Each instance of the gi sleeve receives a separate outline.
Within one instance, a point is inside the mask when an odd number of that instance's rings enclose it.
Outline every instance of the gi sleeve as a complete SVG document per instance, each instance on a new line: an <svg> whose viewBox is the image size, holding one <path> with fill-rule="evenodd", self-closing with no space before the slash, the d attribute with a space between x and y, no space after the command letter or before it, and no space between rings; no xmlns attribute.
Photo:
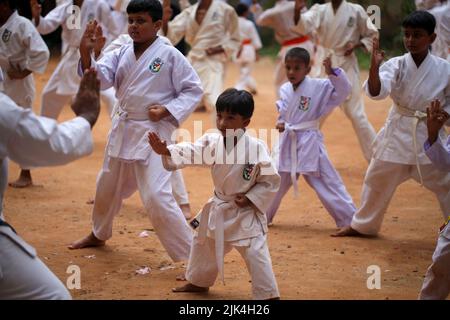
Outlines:
<svg viewBox="0 0 450 320"><path fill-rule="evenodd" d="M430 144L428 140L425 142L424 147L427 156L432 162L439 170L444 171L450 172L450 138L449 136L446 145L443 144L441 139L439 137L434 144L430 146Z"/></svg>
<svg viewBox="0 0 450 320"><path fill-rule="evenodd" d="M368 51L372 52L373 37L379 37L378 29L376 27L372 22L367 13L361 6L358 6L358 29L360 33L361 38L360 40Z"/></svg>
<svg viewBox="0 0 450 320"><path fill-rule="evenodd" d="M45 35L50 33L54 31L65 22L71 12L72 14L71 7L71 3L66 5L62 5L58 6L47 14L45 17L40 17L39 23L36 27L40 34ZM35 20L33 19L33 23L35 24Z"/></svg>
<svg viewBox="0 0 450 320"><path fill-rule="evenodd" d="M321 116L330 112L334 108L342 104L352 91L352 87L350 82L348 79L344 70L340 68L335 68L337 69L333 69L335 75L330 75L328 80L325 82L326 86L325 90L327 91L331 88L331 93L329 96L320 113Z"/></svg>
<svg viewBox="0 0 450 320"><path fill-rule="evenodd" d="M227 56L232 59L235 59L238 52L241 44L241 40L239 26L239 22L238 17L234 9L230 9L225 12L225 24L227 27L228 35L224 38L227 40L221 44Z"/></svg>
<svg viewBox="0 0 450 320"><path fill-rule="evenodd" d="M162 162L165 169L170 171L174 171L189 166L210 166L214 164L216 143L214 142L219 138L217 134L206 134L193 143L184 142L167 146L172 156L162 156Z"/></svg>
<svg viewBox="0 0 450 320"><path fill-rule="evenodd" d="M317 4L311 7L310 9L303 13L301 13L301 16L297 24L290 29L295 32L302 34L316 34L321 24L321 6Z"/></svg>
<svg viewBox="0 0 450 320"><path fill-rule="evenodd" d="M382 100L386 98L390 95L392 88L399 72L400 67L399 67L402 62L401 57L397 57L389 60L383 64L380 68L379 73L381 84L381 88L380 92L378 96L372 96L369 91L368 80L366 80L363 86L367 96L374 100Z"/></svg>
<svg viewBox="0 0 450 320"><path fill-rule="evenodd" d="M171 58L173 67L172 70L172 77L171 77L174 89L177 97L165 105L167 109L175 119L178 124L178 126L186 120L200 102L203 96L203 92L200 79L193 68L184 56L178 51L174 50L174 54Z"/></svg>
<svg viewBox="0 0 450 320"><path fill-rule="evenodd" d="M50 54L47 46L38 32L34 26L28 21L29 22L22 25L21 35L22 41L22 47L26 49L27 53L26 55L29 59L27 60L27 64L25 68L33 72L38 73L43 73L47 66Z"/></svg>
<svg viewBox="0 0 450 320"><path fill-rule="evenodd" d="M18 122L13 132L10 136L7 143L7 153L8 157L19 164L24 167L49 166L62 165L68 163L91 153L93 149L93 144L89 122L81 117L77 117L71 120L58 124L55 120L45 117L38 117L30 109L23 109Z"/></svg>

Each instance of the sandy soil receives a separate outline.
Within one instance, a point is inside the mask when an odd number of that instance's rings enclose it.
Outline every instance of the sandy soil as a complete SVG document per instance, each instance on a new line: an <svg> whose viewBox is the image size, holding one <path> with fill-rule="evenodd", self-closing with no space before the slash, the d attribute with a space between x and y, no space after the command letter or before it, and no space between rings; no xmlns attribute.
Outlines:
<svg viewBox="0 0 450 320"><path fill-rule="evenodd" d="M33 175L36 186L21 190L8 188L6 195L6 218L30 244L36 247L41 258L64 283L69 275L66 271L69 265L78 265L81 269L81 289L70 291L75 299L251 299L251 282L243 261L237 252L231 252L225 259L226 286L217 282L208 295L174 294L169 290L180 283L174 279L184 268L183 264L172 264L154 233L145 239L138 236L143 230L152 228L137 194L127 200L115 221L113 237L105 247L73 251L67 250L66 245L90 232L92 206L85 202L94 195L97 171L101 168L106 137L111 123L104 108L93 132L95 147L93 155L66 166L33 170ZM301 180L300 185L301 197L294 200L292 190L286 196L269 234L269 242L273 265L282 297L286 299L416 299L426 270L430 263L442 217L435 196L412 180L404 184L397 190L386 215L380 236L374 239L334 238L329 236L335 229L334 223L312 190ZM358 146L351 124L340 110L336 110L329 118L323 129L329 154L357 205L360 201L361 188L367 165ZM256 98L256 113L252 121L252 128L273 128L276 117L274 105L275 97L272 81L273 63L267 58L257 64L254 74L258 82L258 94ZM212 193L212 183L208 169L188 168L184 173L193 211L199 210ZM366 110L370 120L378 131L383 125L391 100L376 102L366 99ZM378 265L381 269L381 290L369 290L366 285L369 265ZM205 129L211 126L210 115L195 113L182 126L192 130L194 120L203 120ZM52 60L45 74L37 77L38 98L57 63ZM229 66L226 85L232 86L237 77L237 67ZM19 170L16 164L11 163L9 181L16 179ZM152 271L145 275L136 275L135 270L148 265ZM59 120L71 119L72 114L67 106ZM35 111L39 111L39 99L35 100Z"/></svg>

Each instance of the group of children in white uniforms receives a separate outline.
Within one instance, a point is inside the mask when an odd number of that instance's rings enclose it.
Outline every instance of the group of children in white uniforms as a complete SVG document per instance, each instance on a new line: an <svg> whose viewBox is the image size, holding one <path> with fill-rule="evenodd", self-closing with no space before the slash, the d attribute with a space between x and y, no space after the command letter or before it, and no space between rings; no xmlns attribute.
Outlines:
<svg viewBox="0 0 450 320"><path fill-rule="evenodd" d="M90 24L82 42L80 72L91 66L97 69L103 88L115 86L119 100L118 109L114 117L106 151L104 165L99 175L93 213L93 230L91 235L73 244L72 249L102 244L111 236L112 222L123 200L138 188L156 232L169 254L175 261L186 260L190 254L187 277L190 283L176 291L204 291L213 284L217 274L223 275L223 255L234 246L243 255L252 276L253 296L258 299L279 298L279 293L271 266L266 237L270 207L277 191L281 196L287 192L279 188L279 179L275 169L272 175L260 175L261 164L274 166L266 151L257 159L226 170L219 165L213 165L212 172L216 188L214 196L201 212L199 231L194 238L178 207L175 206L170 186L170 175L163 167L172 170L183 166L174 165L166 153L162 163L147 145L147 131L156 131L169 142L171 132L185 120L202 98L200 80L184 57L155 35L162 24L162 7L151 0L132 0L128 12L137 28L129 34L134 42L104 55L97 61L91 59L90 51L95 46L92 42L97 28L96 24ZM344 228L339 235L351 235L356 231L366 233L356 228L358 214L352 200L328 159L318 127L318 120L349 95L351 86L346 78L344 70L331 68L331 61L327 59L325 63L330 80L314 80L307 77L299 81L294 76L281 89L278 103L280 127L283 122L285 133L282 139L280 165L281 185L289 186L299 173L315 179L334 192L328 192L312 182L321 200L333 202L330 206L325 205L339 227L351 225L353 229ZM418 149L424 143L422 115L408 111L415 108L407 103L415 100L422 111L434 99L439 98L448 112L448 84L432 84L433 92L414 97L395 97L395 90L408 93L415 92L432 80L429 70L439 69L441 79L449 74L448 65L430 54L426 55L419 68L422 76L409 74L415 60L414 52L402 58L388 62L380 68L380 92L376 96L366 84L367 92L376 98L391 93L396 106L391 113L392 119L389 123L405 121L394 128L387 126L377 139L375 152L366 179L366 185L372 165L379 164L382 157L388 155L393 140L403 140L404 155L415 160L404 163L417 172L417 177L438 195L444 215L449 216L449 175L437 175ZM236 105L245 105L247 93L238 90L225 92L217 102L217 125L223 135L206 135L195 144L167 146L170 154L190 150L195 153L209 145L214 150L227 148L225 129L243 129L251 116L240 113ZM307 70L308 62L302 57L307 55L307 51L294 49L284 60L288 70L292 58L300 60ZM260 145L245 133L232 135L236 145L243 142ZM219 118L231 115L240 118L240 127L233 127L233 122L220 126ZM381 216L376 213L377 217L363 222L378 232ZM405 32L409 27L424 28L417 21L404 24ZM164 147L159 137L153 136L156 149ZM251 220L253 227L243 232L242 226ZM368 188L363 194L373 197L379 195ZM310 168L300 160L311 155ZM396 135L399 128L407 128L400 139ZM376 42L373 57L381 55ZM291 152L295 140L300 151ZM230 176L230 186L223 180L223 176ZM314 93L318 85L322 88L322 94ZM151 12L144 9L149 3L153 6ZM236 185L238 175L245 180ZM237 219L239 211L247 214ZM313 93L322 100L317 101L312 97ZM337 181L337 185L331 186L330 180ZM161 8L161 16L153 14ZM172 79L184 79L170 84ZM145 90L137 82L146 84ZM412 144L417 152L410 152ZM264 259L264 263L257 263L258 259ZM415 80L406 83L405 78ZM222 221L217 217L225 214ZM259 182L265 187L257 188ZM265 179L270 179L269 188ZM326 172L334 174L328 178ZM393 84L395 78L399 83Z"/></svg>

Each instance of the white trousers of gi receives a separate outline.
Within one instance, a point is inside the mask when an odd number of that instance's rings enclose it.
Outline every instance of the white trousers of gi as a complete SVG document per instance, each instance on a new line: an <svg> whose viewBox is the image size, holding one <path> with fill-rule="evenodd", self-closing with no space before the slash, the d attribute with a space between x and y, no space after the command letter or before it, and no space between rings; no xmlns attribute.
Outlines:
<svg viewBox="0 0 450 320"><path fill-rule="evenodd" d="M238 90L245 90L256 91L256 83L255 79L251 75L254 63L250 62L241 62L243 63L238 63L238 66L240 70L240 77L234 87Z"/></svg>
<svg viewBox="0 0 450 320"><path fill-rule="evenodd" d="M1 230L0 235L0 300L71 300L71 295L63 284L36 255L35 251L8 227L4 226L0 226Z"/></svg>
<svg viewBox="0 0 450 320"><path fill-rule="evenodd" d="M351 224L352 228L363 234L370 235L376 235L380 230L384 216L393 195L398 186L409 179L420 181L416 165L410 165L387 162L372 158L364 180L361 198L361 205L353 217ZM421 166L424 187L435 193L440 205L445 220L450 214L450 173L439 171L433 164Z"/></svg>
<svg viewBox="0 0 450 320"><path fill-rule="evenodd" d="M251 278L253 299L260 300L275 298L280 297L277 284L273 271L271 259L267 243L267 235L262 235L242 241L230 242L224 241L224 255L231 251L234 247L240 253L245 262ZM209 287L213 286L218 274L215 249L215 240L211 238L207 237L204 243L200 244L197 236L195 236L193 242L188 264L186 275L186 279L191 283L197 286L204 287ZM247 241L248 245L242 245Z"/></svg>
<svg viewBox="0 0 450 320"><path fill-rule="evenodd" d="M170 180L171 173L164 169L159 155L151 153L148 165L144 165L140 162L125 162L111 157L109 161L109 172L102 168L98 176L93 212L93 233L98 239L106 240L112 237L113 218L119 213L123 200L131 196L138 189L141 199L156 233L163 246L174 261L183 261L188 259L192 238L192 232L173 196Z"/></svg>
<svg viewBox="0 0 450 320"><path fill-rule="evenodd" d="M216 107L215 107L218 96L222 93L223 89L225 74L225 63L221 61L216 58L205 58L200 60L194 59L190 61L194 69L197 73L201 81L202 86L204 91L202 102L208 109L212 111L212 115L213 123L215 124L216 111Z"/></svg>
<svg viewBox="0 0 450 320"><path fill-rule="evenodd" d="M322 162L326 169L323 169L320 176L318 177L310 175L302 175L310 187L314 189L321 202L335 222L337 227L341 227L349 225L356 210L354 203L343 182L339 175L327 158L327 162L323 161ZM271 223L280 206L282 200L292 185L292 180L289 172L279 172L281 178L280 187L267 212L267 218L269 223ZM297 180L299 176L297 173Z"/></svg>
<svg viewBox="0 0 450 320"><path fill-rule="evenodd" d="M189 200L188 193L186 189L184 179L182 174L182 170L180 169L181 170L176 170L172 172L171 173L171 183L173 195L178 205L184 205L189 204Z"/></svg>
<svg viewBox="0 0 450 320"><path fill-rule="evenodd" d="M430 267L428 268L420 294L418 299L425 300L445 300L450 293L450 239L444 235L445 229L440 235L438 241L432 260L433 261ZM445 227L450 229L450 223Z"/></svg>

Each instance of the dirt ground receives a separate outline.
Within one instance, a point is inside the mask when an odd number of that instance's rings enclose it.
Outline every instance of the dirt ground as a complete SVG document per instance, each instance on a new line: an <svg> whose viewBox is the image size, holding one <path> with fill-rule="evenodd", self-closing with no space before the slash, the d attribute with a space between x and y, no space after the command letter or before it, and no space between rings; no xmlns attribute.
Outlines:
<svg viewBox="0 0 450 320"><path fill-rule="evenodd" d="M36 248L41 258L65 284L69 274L65 272L70 265L78 265L81 270L81 289L70 291L75 299L251 299L250 277L239 254L234 251L225 257L225 286L217 282L208 295L174 294L169 290L180 283L174 278L186 268L182 263L173 264L153 232L146 238L138 237L141 232L152 227L144 211L137 193L127 200L115 221L113 235L105 247L70 251L66 245L90 232L92 206L85 202L94 196L97 174L102 164L103 154L110 123L106 110L102 110L99 120L93 131L95 145L93 155L65 166L32 170L35 186L23 190L7 188L5 204L6 218L26 240ZM282 299L416 299L435 247L438 229L442 222L442 215L434 195L413 181L406 182L397 191L386 214L380 237L373 239L349 238L336 239L329 236L335 229L334 223L312 190L301 180L300 185L301 196L294 200L292 190L286 196L269 234L270 252ZM327 148L332 161L342 177L357 206L360 202L361 187L367 166L350 123L339 109L334 111L323 128ZM266 58L258 62L254 72L258 85L258 94L255 98L256 109L251 128L273 128L276 117L274 105L275 97L272 80L274 65L270 59ZM183 171L193 211L197 212L213 192L209 169L189 168ZM390 99L376 103L365 98L367 115L377 131L383 124L390 106ZM381 289L369 290L366 283L368 277L367 268L375 264L381 268ZM45 74L37 77L37 98L33 109L39 113L40 92L56 66L56 61L52 60ZM205 130L211 126L210 114L194 113L182 126L192 131L194 120L203 120ZM225 86L232 86L237 78L237 67L230 65ZM15 179L19 171L17 164L11 163L9 181ZM136 275L136 270L145 266L151 267L151 273L144 275ZM58 120L63 121L73 116L68 106Z"/></svg>

